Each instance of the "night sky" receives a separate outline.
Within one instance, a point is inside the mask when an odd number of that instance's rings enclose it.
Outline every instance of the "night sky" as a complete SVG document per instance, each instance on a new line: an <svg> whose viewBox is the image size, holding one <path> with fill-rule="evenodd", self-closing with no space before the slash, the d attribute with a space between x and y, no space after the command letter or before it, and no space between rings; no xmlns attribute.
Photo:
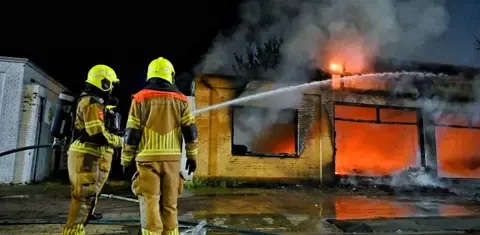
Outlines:
<svg viewBox="0 0 480 235"><path fill-rule="evenodd" d="M9 11L7 15L3 15L2 32L9 32L8 37L2 36L0 56L25 57L31 60L48 74L63 84L74 92L80 92L86 79L88 71L93 65L101 63L112 67L122 82L114 88L114 94L128 104L126 108L130 105L130 95L140 89L138 80L145 79L146 69L150 61L160 56L168 58L173 64L178 75L184 72L190 72L208 50L214 38L222 31L227 32L238 23L237 7L240 1L228 0L229 1L214 0L210 1L176 1L165 4L147 4L125 7L121 10L111 9L107 12L100 6L83 4L82 8L67 7L62 10L43 7L41 11L32 7L26 12ZM15 20L20 12L27 20ZM9 26L4 24L10 18Z"/></svg>
<svg viewBox="0 0 480 235"><path fill-rule="evenodd" d="M129 1L129 5L117 3L109 8L95 4L87 4L71 6L30 6L28 10L21 9L2 12L2 30L3 34L0 52L0 56L27 57L54 78L64 84L74 92L79 92L83 86L88 70L94 65L100 63L110 65L116 72L122 84L116 86L114 93L130 106L129 95L138 91L149 62L157 57L164 56L173 62L178 76L184 72L191 72L211 46L213 40L221 31L226 32L235 28L239 21L238 10L239 0L180 1L158 1L154 4L139 3L135 6ZM424 48L425 51L437 53L436 57L441 62L474 66L480 66L480 52L475 52L474 35L480 36L480 0L447 0L450 17L450 24L445 36L433 44Z"/></svg>

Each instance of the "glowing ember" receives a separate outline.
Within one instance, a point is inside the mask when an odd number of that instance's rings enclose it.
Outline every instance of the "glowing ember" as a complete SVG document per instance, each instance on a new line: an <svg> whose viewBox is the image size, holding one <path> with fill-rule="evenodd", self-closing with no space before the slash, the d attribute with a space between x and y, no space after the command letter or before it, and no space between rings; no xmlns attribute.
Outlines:
<svg viewBox="0 0 480 235"><path fill-rule="evenodd" d="M330 64L330 70L332 70L332 72L341 73L343 72L343 69L341 65L335 63L331 63L333 64Z"/></svg>

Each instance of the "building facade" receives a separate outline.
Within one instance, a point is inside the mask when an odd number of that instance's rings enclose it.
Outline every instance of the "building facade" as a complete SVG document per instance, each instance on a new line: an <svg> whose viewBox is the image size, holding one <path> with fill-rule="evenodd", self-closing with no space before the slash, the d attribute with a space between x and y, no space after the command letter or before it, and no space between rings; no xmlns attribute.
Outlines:
<svg viewBox="0 0 480 235"><path fill-rule="evenodd" d="M25 146L38 145L53 143L53 138L50 134L50 127L59 93L68 90L27 59L23 58L0 57L0 137L0 151L5 151ZM0 183L25 183L42 180L52 172L55 166L56 156L58 159L60 154L54 154L54 150L47 148L23 151L0 157Z"/></svg>
<svg viewBox="0 0 480 235"><path fill-rule="evenodd" d="M465 107L459 111L458 107L468 106L475 98L475 81L473 77L480 70L459 68L439 68L426 64L420 71L447 72L441 76L418 73L400 75L366 76L360 79L349 79L336 76L328 86L314 87L292 93L285 92L274 96L198 114L196 118L199 131L200 149L196 176L215 178L232 178L249 181L277 181L288 182L313 181L323 183L333 183L340 176L384 177L399 173L410 167L426 169L432 176L451 179L480 178L480 166L477 159L480 149L474 140L480 138L480 118L477 111ZM195 104L197 109L224 102L246 95L276 88L274 83L262 81L239 84L234 77L219 75L200 75L195 80Z"/></svg>

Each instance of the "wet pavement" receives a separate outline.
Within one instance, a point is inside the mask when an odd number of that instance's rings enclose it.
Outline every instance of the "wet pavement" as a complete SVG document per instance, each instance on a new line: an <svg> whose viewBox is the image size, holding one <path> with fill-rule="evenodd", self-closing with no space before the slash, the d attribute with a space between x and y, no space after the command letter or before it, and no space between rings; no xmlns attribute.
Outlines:
<svg viewBox="0 0 480 235"><path fill-rule="evenodd" d="M378 188L357 188L309 189L298 187L282 189L201 189L186 191L179 199L179 221L200 223L203 219L213 226L226 226L246 230L252 230L270 233L293 234L316 234L352 232L376 233L381 232L438 232L442 231L455 232L475 231L480 228L480 203L472 198L442 193L412 194L397 194ZM69 203L69 186L56 183L48 184L17 186L0 186L0 230L0 234L59 234L63 222L67 214ZM110 223L87 225L89 234L137 234L139 215L137 203L113 199L100 199L97 210L104 213L104 219L96 223ZM127 185L110 181L104 190L105 194L112 194L133 198ZM209 228L206 234L236 234L216 228ZM31 223L27 225L15 225L11 223Z"/></svg>

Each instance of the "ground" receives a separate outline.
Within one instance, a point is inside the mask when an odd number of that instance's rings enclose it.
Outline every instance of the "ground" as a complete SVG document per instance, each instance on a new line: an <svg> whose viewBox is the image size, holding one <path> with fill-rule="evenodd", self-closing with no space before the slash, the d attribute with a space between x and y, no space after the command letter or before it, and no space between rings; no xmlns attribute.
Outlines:
<svg viewBox="0 0 480 235"><path fill-rule="evenodd" d="M267 189L228 189L224 188L187 190L179 199L179 221L197 223L204 220L211 226L226 226L246 230L257 230L267 233L298 234L360 232L437 232L441 231L456 232L475 231L480 228L480 205L471 195L467 197L440 192L429 192L421 194L400 194L384 188L372 187L365 188L339 187L325 189L298 187ZM0 186L0 234L60 234L62 224L65 219L69 204L69 185L55 182L32 185ZM138 206L135 202L104 198L99 201L97 210L104 213L104 219L87 226L87 234L136 234L138 230L138 221L139 217ZM104 193L133 198L126 182L110 181L104 189ZM236 234L217 228L209 228L206 234ZM405 219L391 219L401 217Z"/></svg>

